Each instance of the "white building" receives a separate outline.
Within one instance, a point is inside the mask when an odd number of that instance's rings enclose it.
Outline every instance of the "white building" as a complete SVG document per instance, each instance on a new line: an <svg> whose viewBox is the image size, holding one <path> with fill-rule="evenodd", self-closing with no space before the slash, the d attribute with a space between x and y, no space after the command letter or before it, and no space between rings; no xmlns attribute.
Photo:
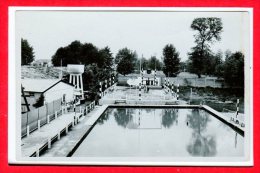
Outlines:
<svg viewBox="0 0 260 173"><path fill-rule="evenodd" d="M165 74L161 71L147 70L143 70L143 72L141 73L139 78L141 79L143 85L152 86L161 86L163 82L164 77L165 79Z"/></svg>
<svg viewBox="0 0 260 173"><path fill-rule="evenodd" d="M62 97L63 101L69 102L74 100L74 86L61 80L53 79L22 79L22 86L24 89L24 94L26 98L30 108L33 108L33 104L35 104L42 94L44 97L44 103L49 103L55 100L61 99ZM22 108L24 105L24 99L22 99Z"/></svg>
<svg viewBox="0 0 260 173"><path fill-rule="evenodd" d="M128 83L125 81L128 81L130 79L138 81L137 86L138 84L139 86L138 82L142 83L142 85L153 86L162 86L164 82L165 74L161 71L156 71L156 72L153 70L143 70L141 74L139 73L135 73L129 74L124 76L119 74L118 77L118 83Z"/></svg>
<svg viewBox="0 0 260 173"><path fill-rule="evenodd" d="M33 66L50 67L53 66L51 60L49 59L38 59L34 61L31 63Z"/></svg>

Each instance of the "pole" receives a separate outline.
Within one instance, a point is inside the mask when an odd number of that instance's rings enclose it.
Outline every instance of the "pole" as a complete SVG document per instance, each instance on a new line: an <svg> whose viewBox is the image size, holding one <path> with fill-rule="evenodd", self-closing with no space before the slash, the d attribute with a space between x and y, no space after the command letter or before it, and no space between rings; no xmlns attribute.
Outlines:
<svg viewBox="0 0 260 173"><path fill-rule="evenodd" d="M170 92L169 86L170 88L169 76L168 78L168 85L167 83L168 88L168 92Z"/></svg>
<svg viewBox="0 0 260 173"><path fill-rule="evenodd" d="M102 82L99 83L100 85L99 89L100 93L100 99L102 96Z"/></svg>
<svg viewBox="0 0 260 173"><path fill-rule="evenodd" d="M139 100L141 100L141 83L139 83Z"/></svg>
<svg viewBox="0 0 260 173"><path fill-rule="evenodd" d="M239 99L237 99L236 108L237 108L236 111L236 118L237 118L239 111Z"/></svg>
<svg viewBox="0 0 260 173"><path fill-rule="evenodd" d="M179 84L177 84L177 95L176 96L178 101L179 99Z"/></svg>
<svg viewBox="0 0 260 173"><path fill-rule="evenodd" d="M172 82L171 87L172 95L173 97L174 91L174 84Z"/></svg>

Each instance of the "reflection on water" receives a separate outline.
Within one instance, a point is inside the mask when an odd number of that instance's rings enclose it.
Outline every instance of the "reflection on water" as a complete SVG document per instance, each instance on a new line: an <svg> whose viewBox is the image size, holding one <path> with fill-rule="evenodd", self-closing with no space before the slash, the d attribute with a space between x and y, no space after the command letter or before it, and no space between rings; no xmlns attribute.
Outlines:
<svg viewBox="0 0 260 173"><path fill-rule="evenodd" d="M187 147L188 152L193 156L215 156L216 154L216 145L215 136L211 135L207 135L205 136L201 134L206 129L207 125L207 124L210 120L210 116L208 116L206 112L198 109L193 109L190 114L187 115L187 125L191 128L193 129L192 137Z"/></svg>
<svg viewBox="0 0 260 173"><path fill-rule="evenodd" d="M114 116L116 121L118 125L123 127L126 128L128 124L133 118L134 110L132 109L119 108L114 112Z"/></svg>
<svg viewBox="0 0 260 173"><path fill-rule="evenodd" d="M162 125L166 128L170 128L175 122L177 126L178 120L178 109L165 109L161 112L163 112L162 121Z"/></svg>
<svg viewBox="0 0 260 173"><path fill-rule="evenodd" d="M215 156L216 154L216 142L214 137L212 136L207 136L203 137L201 134L197 133L192 133L192 136L190 144L188 144L187 149L189 153L193 156Z"/></svg>
<svg viewBox="0 0 260 173"><path fill-rule="evenodd" d="M197 156L204 157L243 156L244 146L244 138L229 127L205 111L197 109L172 109L168 108L164 109L138 108L109 108L100 118L95 126L76 151L73 156L78 156L89 157L93 156L98 157L114 157L112 156L129 157L133 156L146 157L150 156L157 157L167 157L171 156L178 157L193 157Z"/></svg>

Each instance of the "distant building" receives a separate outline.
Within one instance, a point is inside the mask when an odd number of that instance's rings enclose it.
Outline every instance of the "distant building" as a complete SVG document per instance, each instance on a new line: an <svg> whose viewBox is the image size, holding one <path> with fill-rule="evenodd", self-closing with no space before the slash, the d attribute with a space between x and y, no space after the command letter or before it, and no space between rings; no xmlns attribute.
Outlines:
<svg viewBox="0 0 260 173"><path fill-rule="evenodd" d="M51 60L52 59L40 59L33 61L31 64L31 65L36 66L45 67L49 67L53 66Z"/></svg>
<svg viewBox="0 0 260 173"><path fill-rule="evenodd" d="M153 70L144 70L140 73L134 73L130 74L123 76L125 75L119 75L118 78L118 83L121 84L127 84L127 80L130 79L136 79L142 83L143 85L152 86L162 86L162 85L164 82L164 78L166 77L163 71L156 71L156 72Z"/></svg>
<svg viewBox="0 0 260 173"><path fill-rule="evenodd" d="M53 79L22 79L23 94L25 96L30 109L34 109L33 105L37 102L41 95L45 96L44 97L44 103L49 103L55 100L62 98L62 100L68 102L73 101L74 97L74 86L61 80ZM22 98L22 112L26 112L27 108L25 104L24 98Z"/></svg>

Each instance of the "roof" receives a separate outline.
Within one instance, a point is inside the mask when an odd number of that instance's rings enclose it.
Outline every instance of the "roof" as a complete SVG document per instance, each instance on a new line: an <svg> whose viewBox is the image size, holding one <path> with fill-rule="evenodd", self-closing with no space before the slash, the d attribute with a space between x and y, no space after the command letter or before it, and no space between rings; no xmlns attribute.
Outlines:
<svg viewBox="0 0 260 173"><path fill-rule="evenodd" d="M23 88L24 86L24 91L31 92L36 92L43 93L45 92L56 85L57 84L61 82L62 82L73 87L73 85L65 82L59 79L22 79L22 83L21 81Z"/></svg>

